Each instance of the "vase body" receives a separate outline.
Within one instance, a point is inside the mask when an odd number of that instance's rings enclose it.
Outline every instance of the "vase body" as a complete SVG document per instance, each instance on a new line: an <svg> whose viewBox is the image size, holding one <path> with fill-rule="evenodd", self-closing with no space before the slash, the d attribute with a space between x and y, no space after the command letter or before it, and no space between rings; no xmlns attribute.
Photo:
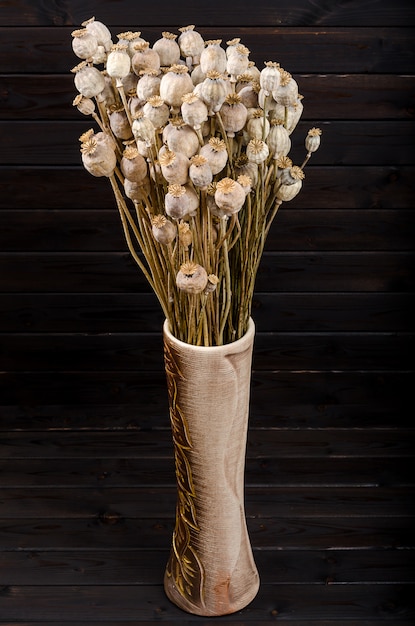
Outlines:
<svg viewBox="0 0 415 626"><path fill-rule="evenodd" d="M169 560L165 571L164 586L166 594L171 601L187 612L205 616L217 616L236 612L249 604L258 592L259 580L247 530L244 505L244 478L250 392L252 353L255 329L251 319L248 330L242 339L224 346L206 347L194 346L180 341L171 335L166 321L163 328L165 363L174 449L177 490L176 520Z"/></svg>

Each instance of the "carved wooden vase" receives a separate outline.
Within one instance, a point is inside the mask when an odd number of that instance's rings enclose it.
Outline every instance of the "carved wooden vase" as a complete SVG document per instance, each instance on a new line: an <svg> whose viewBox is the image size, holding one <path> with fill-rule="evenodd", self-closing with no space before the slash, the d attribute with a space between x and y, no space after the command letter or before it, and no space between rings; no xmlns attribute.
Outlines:
<svg viewBox="0 0 415 626"><path fill-rule="evenodd" d="M233 613L243 608L252 601L259 589L259 578L253 555L247 530L244 505L244 476L249 407L252 354L255 331L254 323L251 319L247 333L238 341L219 347L198 347L177 340L170 332L166 321L163 328L165 360L174 448L177 486L177 509L170 556L165 572L164 587L168 598L180 608L190 613L205 616L218 616Z"/></svg>

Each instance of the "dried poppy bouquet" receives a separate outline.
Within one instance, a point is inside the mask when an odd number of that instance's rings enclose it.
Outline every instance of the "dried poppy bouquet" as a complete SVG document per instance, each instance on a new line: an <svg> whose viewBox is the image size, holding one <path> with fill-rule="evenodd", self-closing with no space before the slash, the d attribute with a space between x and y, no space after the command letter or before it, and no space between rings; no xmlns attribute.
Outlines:
<svg viewBox="0 0 415 626"><path fill-rule="evenodd" d="M81 61L72 69L77 95L72 103L81 113L92 117L98 127L87 130L79 139L83 165L92 175L109 179L119 212L129 250L158 298L173 335L182 341L195 345L210 346L221 345L242 338L248 326L256 277L267 235L281 203L293 199L302 189L305 164L320 145L320 129L311 127L305 139L305 157L302 164L295 166L289 156L291 136L302 114L302 99L295 79L276 62L266 62L260 71L250 59L248 48L236 38L223 46L221 40L204 40L193 25L180 28L178 36L167 31L151 46L137 31L119 33L114 44L110 31L103 23L91 18L72 33L72 50Z"/></svg>

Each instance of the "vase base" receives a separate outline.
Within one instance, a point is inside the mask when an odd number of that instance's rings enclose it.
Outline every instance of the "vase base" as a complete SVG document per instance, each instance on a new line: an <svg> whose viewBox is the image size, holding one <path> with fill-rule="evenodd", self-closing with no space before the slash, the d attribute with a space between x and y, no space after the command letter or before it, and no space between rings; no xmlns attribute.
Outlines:
<svg viewBox="0 0 415 626"><path fill-rule="evenodd" d="M255 570L249 580L249 586L242 592L238 592L238 597L231 601L229 598L229 584L226 584L226 590L223 592L218 591L216 598L211 599L205 603L195 604L181 594L171 577L166 574L164 580L164 588L166 595L170 601L183 611L192 614L207 617L218 617L234 613L243 609L253 601L258 592L260 583L257 571Z"/></svg>

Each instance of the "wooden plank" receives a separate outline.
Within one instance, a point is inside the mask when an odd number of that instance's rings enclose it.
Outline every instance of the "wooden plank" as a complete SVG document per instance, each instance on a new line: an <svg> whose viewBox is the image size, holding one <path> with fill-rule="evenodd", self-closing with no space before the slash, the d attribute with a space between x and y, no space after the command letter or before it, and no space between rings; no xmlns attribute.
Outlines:
<svg viewBox="0 0 415 626"><path fill-rule="evenodd" d="M105 488L68 487L4 488L0 487L1 515L4 527L8 528L22 520L32 519L32 523L62 520L84 519L92 527L102 524L115 524L125 518L140 519L154 518L171 520L174 515L176 500L176 488L173 482L170 486L156 487L145 486ZM270 485L266 487L251 487L247 485L245 489L245 511L248 518L268 519L278 516L280 520L287 518L337 518L341 516L372 518L387 517L398 523L400 518L412 518L415 512L414 507L415 488L405 487L366 486L350 487L307 487L297 486L281 487ZM94 543L93 539L86 547L91 548ZM16 543L11 543L10 548L15 549Z"/></svg>
<svg viewBox="0 0 415 626"><path fill-rule="evenodd" d="M357 459L374 458L411 457L415 440L415 429L403 428L367 429L344 429L334 428L301 430L297 429L281 429L277 426L272 429L249 428L246 456L250 459L277 458L299 459L324 457L337 458L353 458ZM11 467L14 459L54 459L58 457L74 459L111 458L125 459L130 458L172 458L173 444L170 428L166 425L165 429L138 431L84 431L80 432L31 430L27 432L16 432L0 434L0 459L8 460Z"/></svg>
<svg viewBox="0 0 415 626"><path fill-rule="evenodd" d="M360 26L405 26L415 23L415 16L413 5L403 0L399 0L392 6L385 0L368 0L344 4L304 0L293 0L289 7L282 3L275 12L275 5L272 0L263 0L255 9L255 23L267 25L274 23L282 26L294 24L308 25ZM119 0L116 6L109 0L90 0L87 7L79 0L72 0L70 8L54 0L46 3L34 3L29 0L16 0L12 3L6 3L2 9L2 26L58 26L77 25L92 15L107 24L117 23L120 17L134 25L137 21L137 13L127 0ZM234 3L223 4L217 0L211 0L208 6L194 5L179 5L173 8L169 2L163 1L154 6L150 4L139 17L139 27L158 24L162 15L164 25L193 23L200 24L232 24L250 26L252 22L251 5L247 0L240 0L237 12Z"/></svg>
<svg viewBox="0 0 415 626"><path fill-rule="evenodd" d="M256 281L257 291L290 292L352 292L357 291L372 292L409 292L413 291L414 275L413 253L409 252L305 252L264 252ZM30 253L0 253L0 273L2 277L1 292L6 293L40 293L44 292L71 293L148 293L150 288L143 274L128 251L121 253Z"/></svg>
<svg viewBox="0 0 415 626"><path fill-rule="evenodd" d="M330 209L329 213L324 209L297 209L286 203L281 206L267 240L267 250L339 250L339 242L343 242L344 249L372 251L379 250L411 250L415 235L415 212L404 209ZM36 209L19 210L15 208L10 210L4 210L1 215L3 226L0 232L0 250L5 251L45 252L64 251L125 251L127 248L118 213L113 209L104 210L64 209L48 210Z"/></svg>
<svg viewBox="0 0 415 626"><path fill-rule="evenodd" d="M139 611L139 624L144 620L164 619L183 624L183 612L168 601L161 585L93 586L21 586L11 586L0 597L0 609L8 621L26 621L28 612L33 621L61 620L63 624L82 615L84 620L99 620L102 624L120 619L137 621L137 611ZM305 584L299 589L298 585L263 585L254 601L241 614L244 623L262 624L278 615L278 620L292 624L294 620L317 621L320 625L322 620L336 620L340 618L357 622L377 615L378 625L389 620L396 624L414 619L413 597L414 585L367 584L360 587L345 585L321 585ZM200 617L188 614L187 619L189 623L200 622ZM232 623L235 617L229 616L220 619L226 623ZM62 619L64 606L64 622Z"/></svg>
<svg viewBox="0 0 415 626"><path fill-rule="evenodd" d="M73 334L47 334L9 333L1 337L3 353L0 357L0 369L7 371L117 371L150 372L163 370L163 356L160 333L150 334L135 333ZM253 366L257 371L274 369L283 370L364 370L379 371L400 369L410 363L410 356L415 349L413 333L388 333L326 333L307 332L303 333L257 332Z"/></svg>
<svg viewBox="0 0 415 626"><path fill-rule="evenodd" d="M108 516L98 517L94 520L73 519L68 520L49 518L44 520L18 519L0 520L1 540L2 552L57 550L81 550L92 547L99 553L115 550L142 550L141 557L145 563L153 550L169 550L174 526L174 508L169 518L125 519L110 512ZM299 518L288 518L247 519L248 530L253 548L259 550L298 550L399 549L413 549L413 517L393 518L387 516L366 518L337 515L337 517ZM142 507L146 508L146 503L142 502Z"/></svg>
<svg viewBox="0 0 415 626"><path fill-rule="evenodd" d="M146 458L64 459L52 459L46 465L43 459L14 459L13 463L0 459L3 486L32 488L50 486L72 487L79 486L102 488L120 486L148 485L153 486L171 485L174 481L174 470L173 449L170 458L150 457ZM284 458L278 459L270 457L256 459L246 458L246 484L252 486L264 486L268 485L281 486L294 485L306 487L319 486L371 486L375 488L379 486L414 486L414 477L408 474L408 459L399 457L387 458L366 458L357 463L355 458L332 457L304 458L300 461L296 458Z"/></svg>
<svg viewBox="0 0 415 626"><path fill-rule="evenodd" d="M344 119L413 119L415 77L410 75L380 74L330 74L302 74L294 76L302 93L304 109L301 119ZM22 119L40 120L47 119L79 120L82 114L71 104L76 94L72 75L60 74L2 74L0 78L2 86L1 113L2 119L14 120L18 116Z"/></svg>
<svg viewBox="0 0 415 626"><path fill-rule="evenodd" d="M415 133L415 123L410 120L391 121L387 120L364 121L338 120L326 121L319 119L312 124L322 128L324 145L312 156L313 165L367 165L414 165L412 137ZM77 165L81 163L79 148L79 136L92 126L86 122L45 120L30 121L24 120L19 122L11 121L0 121L0 134L3 138L3 149L0 155L0 165L26 165L30 163L41 165ZM290 155L294 163L301 163L305 157L304 139L310 127L310 122L300 121L295 131L296 137L292 139L293 145Z"/></svg>
<svg viewBox="0 0 415 626"><path fill-rule="evenodd" d="M412 209L415 166L374 166L370 165L352 166L337 165L316 166L311 163L307 168L307 177L303 192L288 204L290 209L360 209ZM81 166L41 166L33 164L26 166L0 166L0 209L12 210L21 209L86 209L90 211L108 209L117 212L109 183L88 174ZM356 185L356 180L360 180L362 184Z"/></svg>
<svg viewBox="0 0 415 626"><path fill-rule="evenodd" d="M0 389L2 422L4 427L23 428L29 423L54 428L110 428L123 427L143 429L169 425L165 376L164 372L119 372L34 372L0 373ZM411 396L414 373L406 371L384 372L338 372L312 372L264 371L258 372L254 370L252 376L251 403L251 425L258 427L327 427L335 424L339 427L370 427L403 426L407 425L407 403Z"/></svg>
<svg viewBox="0 0 415 626"><path fill-rule="evenodd" d="M0 585L30 585L35 580L41 580L43 585L54 585L57 580L63 585L99 585L160 584L169 555L168 550L154 550L149 559L138 549L124 550L110 550L102 552L87 548L75 552L71 550L3 552L2 557L3 566L0 575ZM254 557L261 579L261 584L300 584L309 583L344 584L357 582L365 584L372 583L389 583L392 579L401 583L415 583L411 550L382 550L370 549L338 551L334 549L329 554L325 551L286 550L255 550Z"/></svg>
<svg viewBox="0 0 415 626"><path fill-rule="evenodd" d="M283 27L266 25L252 24L252 13L246 18L250 25L239 27L235 22L235 13L242 14L240 10L234 11L230 26L223 26L221 7L219 25L197 27L205 40L220 39L224 42L237 36L250 51L250 57L261 69L266 61L276 61L292 74L359 73L413 74L414 29L405 24L398 28L386 26L377 27L367 26L352 27L296 26ZM0 74L11 73L69 73L79 60L71 50L73 25L56 28L44 27L0 27ZM187 18L184 25L176 21L170 26L166 23L158 27L151 26L144 28L127 23L116 26L109 26L115 42L117 33L129 30L139 30L144 38L152 45L166 29L178 34L178 27L191 23Z"/></svg>
<svg viewBox="0 0 415 626"><path fill-rule="evenodd" d="M89 294L32 294L22 293L18 294L0 294L0 327L2 332L67 333L149 333L161 333L163 320L161 308L153 294L116 294L97 293L91 298ZM299 332L312 330L316 332L389 332L393 331L408 332L413 331L414 301L411 293L369 293L362 292L340 293L271 293L255 292L253 304L253 316L259 332Z"/></svg>

